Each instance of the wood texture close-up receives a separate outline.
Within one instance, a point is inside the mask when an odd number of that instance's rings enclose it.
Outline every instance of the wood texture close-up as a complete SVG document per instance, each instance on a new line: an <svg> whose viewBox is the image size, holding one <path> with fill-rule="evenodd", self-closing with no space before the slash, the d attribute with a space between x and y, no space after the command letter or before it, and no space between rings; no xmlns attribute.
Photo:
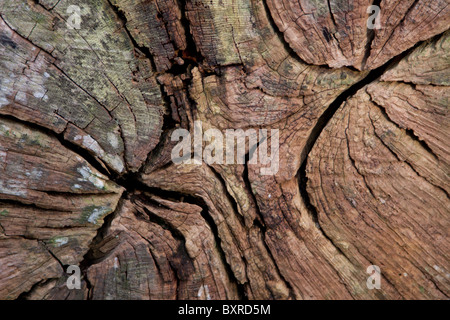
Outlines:
<svg viewBox="0 0 450 320"><path fill-rule="evenodd" d="M450 296L450 101L450 4L448 0L346 0L0 0L0 300L26 299L109 300L179 300L428 299L448 300ZM257 160L249 141L241 162L204 161L208 148L208 132L225 135L230 131L267 133L256 147L275 146L278 159L276 170L266 175L268 164ZM173 151L178 142L173 134L183 131L192 139L192 157L200 156L203 161L173 161ZM67 285L73 265L80 270L80 287L75 289ZM369 286L370 266L379 267L380 287Z"/></svg>

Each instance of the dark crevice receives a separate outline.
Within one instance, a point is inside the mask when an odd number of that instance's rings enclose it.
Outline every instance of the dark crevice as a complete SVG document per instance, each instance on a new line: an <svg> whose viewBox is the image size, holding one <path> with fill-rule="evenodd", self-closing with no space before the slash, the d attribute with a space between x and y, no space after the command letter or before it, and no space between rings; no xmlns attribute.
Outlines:
<svg viewBox="0 0 450 320"><path fill-rule="evenodd" d="M379 79L387 69L395 65L409 53L422 43L415 44L415 46L393 58L383 65L369 72L367 76L344 91L331 103L327 109L319 118L316 124L312 130L308 138L304 149L301 158L302 163L297 174L300 194L301 195L308 210L311 214L313 220L326 239L328 239L342 255L348 258L344 252L339 247L335 245L334 241L321 229L317 209L312 203L307 190L308 178L306 174L306 169L308 157L317 140L322 132L338 110L343 104L348 99L355 95L358 91L367 85Z"/></svg>
<svg viewBox="0 0 450 320"><path fill-rule="evenodd" d="M179 7L181 12L181 23L185 30L186 43L187 45L185 50L180 51L179 57L183 58L185 60L189 60L193 63L197 64L197 65L201 64L204 60L204 58L198 49L192 35L190 28L190 23L187 17L186 12L186 0L178 0Z"/></svg>
<svg viewBox="0 0 450 320"><path fill-rule="evenodd" d="M171 234L173 238L181 242L185 248L185 246L186 240L183 234L171 224L167 221L156 214L155 214L150 210L149 209L144 207L144 211L148 217L150 222L154 223L158 225L165 230L168 230ZM152 206L157 206L160 204L156 202L149 205ZM152 199L146 199L142 201L144 201L150 204L151 200Z"/></svg>
<svg viewBox="0 0 450 320"><path fill-rule="evenodd" d="M127 24L127 19L124 11L116 5L114 5L108 0L109 3L122 25L133 45L133 47L143 54L150 60L153 69L157 75L166 73L174 75L181 75L187 73L188 69L192 69L194 67L199 67L200 72L204 71L205 67L201 65L204 60L204 58L198 50L189 28L189 22L185 13L185 7L182 0L178 0L181 13L181 25L185 28L186 48L182 50L178 49L176 58L170 59L171 67L166 71L159 72L153 55L148 46L139 45L128 29ZM168 35L170 35L167 30Z"/></svg>
<svg viewBox="0 0 450 320"><path fill-rule="evenodd" d="M301 159L302 163L297 175L300 193L308 210L311 214L312 218L316 225L323 235L336 249L341 254L348 259L350 259L333 240L327 235L325 231L321 229L318 217L318 213L316 208L312 203L307 190L308 178L306 174L306 169L308 157L311 151L320 135L342 104L354 95L361 89L367 85L379 79L387 69L394 66L407 55L422 44L424 41L417 43L411 48L394 57L383 65L369 72L369 73L366 77L343 92L331 103L327 109L319 118L308 139L304 150L303 150Z"/></svg>
<svg viewBox="0 0 450 320"><path fill-rule="evenodd" d="M317 140L323 130L343 103L349 98L356 94L361 89L367 85L379 79L387 69L395 65L414 49L422 43L418 43L417 45L402 53L388 61L387 63L369 72L366 77L351 86L340 94L329 106L322 114L317 121L316 125L313 128L308 138L304 149L302 152L301 161L304 162Z"/></svg>
<svg viewBox="0 0 450 320"><path fill-rule="evenodd" d="M32 42L28 39L10 27L0 14L0 19L7 25L10 30L32 45L48 55L56 60L50 64L55 68L74 85L82 91L92 99L105 110L112 119L115 119L111 113L105 105L101 103L98 99L85 89L77 84L69 75L56 64L57 59L52 55L52 53ZM101 169L100 172L108 175L109 172L107 164L102 162L101 160L93 156L98 160L90 164L96 163L100 164ZM63 136L64 132L60 134L56 133L52 131L58 138L61 142L66 141ZM25 121L19 120L28 124L38 126L47 130L48 129L37 124ZM118 125L120 130L121 137L124 143L124 147L126 147L124 138L122 134L122 130L119 123ZM85 150L80 147L72 143L70 144L76 147L80 150ZM45 9L38 1L35 1L36 4ZM67 125L72 123L69 121L67 121ZM126 162L124 166L127 166ZM85 152L89 153L88 151Z"/></svg>
<svg viewBox="0 0 450 320"><path fill-rule="evenodd" d="M0 17L10 30L35 47L46 54L54 59L54 62L51 62L51 65L55 68L75 86L82 91L92 99L105 110L112 119L115 117L111 113L111 111L92 94L84 88L82 87L68 75L65 71L60 68L57 64L58 59L53 56L52 53L48 51L34 43L26 37L19 33L10 26L8 24L0 14ZM119 93L118 89L111 81L107 76L108 81L112 84L117 91L120 97L127 102L128 105L130 105L124 96ZM34 3L45 10L47 10L45 7L35 0ZM122 139L125 145L125 141L122 135ZM100 60L99 56L96 57ZM87 41L83 38L87 42ZM120 124L119 125L120 128Z"/></svg>
<svg viewBox="0 0 450 320"><path fill-rule="evenodd" d="M156 76L167 74L177 77L182 81L183 87L175 90L185 93L188 100L192 103L189 96L188 89L191 84L192 75L191 70L196 66L201 73L206 75L211 73L208 69L201 64L205 60L198 50L189 28L189 22L186 16L184 2L180 0L178 1L181 14L181 25L185 28L186 44L185 50L177 50L177 57L171 60L171 66L167 71L157 72L157 67L153 56L149 48L138 44L127 28L127 19L124 12L119 8L108 1L118 18L122 23L123 27L135 48L149 59ZM177 108L176 96L168 94L164 84L159 81L161 95L165 108L160 139L157 145L149 154L145 163L149 163L150 160L164 150L164 146L168 132L176 128L180 125L180 121ZM145 169L145 165L138 171L142 173Z"/></svg>
<svg viewBox="0 0 450 320"><path fill-rule="evenodd" d="M275 267L277 273L280 278L285 284L289 291L289 298L293 300L297 299L296 298L293 287L292 286L287 280L281 272L278 265L276 260L267 244L265 239L266 235L266 228L265 226L261 224L260 220L256 219L255 218L254 224L256 227L260 229L262 240L264 247L270 258L273 262L273 266Z"/></svg>
<svg viewBox="0 0 450 320"><path fill-rule="evenodd" d="M421 270L426 278L428 280L434 285L435 289L441 293L446 299L450 299L450 295L444 291L444 290L448 289L442 283L436 282L436 278L435 280L432 276L430 276L426 270ZM442 285L445 287L441 289L440 285Z"/></svg>
<svg viewBox="0 0 450 320"><path fill-rule="evenodd" d="M86 150L64 139L64 132L60 133L57 133L49 129L38 124L23 120L19 119L12 115L6 115L2 114L1 117L12 119L19 122L25 123L29 126L40 129L42 131L50 135L57 137L61 144L84 157L90 164L103 174L108 175L107 165L90 153ZM61 69L54 63L51 64L68 79L72 83L105 109L112 118L112 116L105 106L99 101L91 94L83 88L81 87L73 80ZM28 39L23 36L9 26L0 14L0 17L3 21L8 27L12 31L23 39L30 43L41 51L45 53L56 60L52 55L52 53L40 47L32 42ZM98 160L92 161L93 158ZM72 122L67 121L68 124ZM40 5L37 1L35 2ZM73 149L79 150L75 151Z"/></svg>
<svg viewBox="0 0 450 320"><path fill-rule="evenodd" d="M311 214L311 216L316 225L320 230L321 228L319 222L318 215L317 211L315 207L312 203L308 193L307 190L308 176L307 178L306 171L307 161L305 160L299 170L297 177L299 185L299 189L300 193L301 196L304 201L306 207Z"/></svg>
<svg viewBox="0 0 450 320"><path fill-rule="evenodd" d="M367 60L370 56L371 51L371 47L376 34L375 29L371 29L367 28L367 41L365 47L365 52L361 65L363 69L365 65ZM372 4L373 5L380 7L381 0L374 0Z"/></svg>
<svg viewBox="0 0 450 320"><path fill-rule="evenodd" d="M183 234L177 229L172 224L151 211L151 209L145 207L141 207L150 222L156 224L165 230L169 231L173 239L178 240L179 245L175 254L176 256L180 257L183 263L181 267L171 260L167 261L176 279L176 299L178 299L180 292L180 284L184 274L189 271L185 270L187 266L184 262L188 262L190 266L194 269L194 267L186 248L186 240ZM162 205L158 202L142 195L132 196L132 202L137 201L141 201L150 207L161 207ZM161 274L161 269L157 258L149 247L150 256L151 255L159 274ZM152 246L152 243L144 237L141 237L146 241Z"/></svg>
<svg viewBox="0 0 450 320"><path fill-rule="evenodd" d="M331 41L330 36L333 38L343 55L345 55L343 49L342 51L341 43L337 37L336 38L336 34L338 30L338 26L336 21L335 16L332 10L331 5L331 0L327 0L328 7L330 14L331 19L333 23L335 30L331 30L334 32L329 33L326 27L323 28L323 34L326 38L327 42Z"/></svg>
<svg viewBox="0 0 450 320"><path fill-rule="evenodd" d="M273 31L278 37L285 50L285 51L289 53L291 57L300 62L304 65L305 63L294 51L291 47L290 45L285 39L283 32L280 31L271 14L271 12L266 0L262 0L263 5L265 10L267 19ZM328 66L324 66L325 68L329 68Z"/></svg>
<svg viewBox="0 0 450 320"><path fill-rule="evenodd" d="M334 28L337 28L337 24L335 19L334 14L331 7L331 0L327 0L328 7L330 14L330 16L334 26L336 27Z"/></svg>
<svg viewBox="0 0 450 320"><path fill-rule="evenodd" d="M204 200L199 197L194 197L188 194L172 191L168 191L156 188L144 187L148 192L164 199L176 202L184 202L198 206L202 209L200 213L207 225L208 225L215 240L217 250L218 250L222 263L229 277L230 281L236 285L238 295L239 299L246 300L246 294L244 285L240 284L226 259L226 255L221 245L221 240L219 236L218 228L209 212L208 207ZM185 242L184 236L174 227L169 223L160 217L150 212L147 212L152 220L159 225L167 228L173 235L175 237ZM141 199L154 206L162 206L159 202L152 200L147 197Z"/></svg>
<svg viewBox="0 0 450 320"><path fill-rule="evenodd" d="M102 174L109 177L111 175L106 166L100 159L86 150L64 138L64 132L58 133L38 124L31 122L23 120L12 115L1 114L0 118L6 119L14 122L19 123L28 127L33 131L43 133L51 137L55 137L60 143L64 147L71 151L80 156L93 167Z"/></svg>
<svg viewBox="0 0 450 320"><path fill-rule="evenodd" d="M169 265L176 279L176 294L175 299L176 301L180 300L181 282L181 280L178 274L178 273L177 269L173 266L171 262L169 262ZM155 265L157 265L155 258L157 257L153 257L153 253L149 250L152 255L152 257L155 261Z"/></svg>
<svg viewBox="0 0 450 320"><path fill-rule="evenodd" d="M138 175L132 174L127 174L120 177L116 177L115 181L119 184L126 188L128 193L143 191L148 192L164 199L176 202L185 202L197 205L202 208L201 214L203 218L209 226L214 237L218 251L224 266L231 281L237 285L239 299L244 299L246 296L244 286L239 283L226 259L226 255L221 246L221 240L218 234L218 229L208 211L208 208L203 199L186 194L149 187L140 180ZM163 73L171 74L173 76L179 76L183 83L183 88L177 89L186 94L188 101L193 108L196 104L191 99L188 90L192 80L191 70L197 66L199 70L205 77L214 73L203 65L204 58L200 53L196 46L195 42L189 29L189 22L186 16L184 1L178 0L182 15L181 22L185 29L187 45L186 49L182 50L178 50L178 59L171 61L172 65L170 69ZM172 95L168 95L163 84L160 84L161 92L166 109L160 142L149 155L148 159L162 151L164 147L165 135L173 129L180 125L172 105L176 105L176 97ZM155 223L170 230L173 236L181 240L185 241L181 233L161 218L146 209L147 216ZM217 172L212 169L219 181L221 181L229 199L242 223L242 218L239 214L236 202L232 199L231 195L227 192L225 182ZM135 47L142 51L145 55L151 59L154 70L157 70L151 55L149 49L138 46L136 42L128 31L127 32ZM126 18L123 13L119 12L116 7L116 13L124 23L124 27L126 30ZM151 199L145 198L146 203L152 203ZM162 206L155 201L153 205Z"/></svg>
<svg viewBox="0 0 450 320"><path fill-rule="evenodd" d="M287 287L289 291L289 295L290 299L295 299L294 289L287 279L283 275L277 264L276 260L267 244L265 239L266 235L267 227L266 227L263 215L260 210L256 197L253 191L249 177L248 161L253 157L254 153L259 147L259 146L264 140L260 140L255 148L245 155L245 163L244 170L242 175L245 185L254 204L257 215L253 222L255 227L259 228L261 235L263 244L265 249L269 256L272 261L277 273L282 281L284 282Z"/></svg>
<svg viewBox="0 0 450 320"><path fill-rule="evenodd" d="M209 167L217 179L221 184L223 186L224 192L228 200L232 206L236 216L242 226L246 226L245 225L244 217L241 214L239 210L238 204L234 197L231 195L227 188L227 185L225 180L221 175L213 166L209 165L208 164L208 169Z"/></svg>
<svg viewBox="0 0 450 320"><path fill-rule="evenodd" d="M402 128L405 132L411 139L416 141L420 144L423 149L427 151L430 155L432 155L435 160L439 162L439 158L438 157L425 141L420 139L414 132L414 130L406 128ZM386 115L387 117L387 112Z"/></svg>
<svg viewBox="0 0 450 320"><path fill-rule="evenodd" d="M142 166L140 171L141 173L145 171L145 167L154 159L158 157L165 149L167 141L168 141L170 132L175 129L181 127L189 130L189 124L187 118L187 110L183 101L179 102L178 98L183 99L184 96L188 101L189 107L196 103L190 99L188 89L191 83L192 76L191 71L193 66L189 65L188 67L181 70L172 70L174 76L179 78L183 85L181 88L171 88L176 91L171 93L171 95L169 95L164 84L160 82L160 88L165 108L165 112L163 118L163 127L162 125L160 140L154 149L147 155L146 165Z"/></svg>
<svg viewBox="0 0 450 320"><path fill-rule="evenodd" d="M235 276L229 263L227 262L226 255L221 245L221 240L219 236L218 228L209 212L207 205L204 203L203 199L199 198L201 199L197 199L197 204L201 206L203 210L201 211L201 215L206 222L208 224L215 239L216 247L218 250L219 254L229 278L231 282L235 284L237 289L238 299L241 300L248 300L247 293L246 295L245 285L240 283Z"/></svg>
<svg viewBox="0 0 450 320"><path fill-rule="evenodd" d="M283 32L280 31L272 16L266 0L262 0L262 2L266 12L267 19L271 27L274 32L278 37L285 50L285 51L289 53L290 57L296 60L302 64L324 68L330 70L337 70L331 67L327 64L318 65L306 63L291 47L289 43L285 39ZM347 66L348 69L360 71L355 68L351 66ZM331 37L331 34L326 30L327 35L323 37Z"/></svg>
<svg viewBox="0 0 450 320"><path fill-rule="evenodd" d="M312 203L308 193L307 188L308 178L306 174L306 169L307 161L305 160L302 165L297 176L299 187L300 194L309 213L311 217L317 228L325 239L332 245L341 256L345 257L348 261L352 261L350 256L343 251L339 245L321 228L320 224L319 217L316 207ZM345 287L350 296L354 297L354 296L347 286L349 285L344 282ZM336 270L337 274L339 271L329 262L330 267Z"/></svg>
<svg viewBox="0 0 450 320"><path fill-rule="evenodd" d="M143 173L148 164L152 163L152 159L156 158L164 151L166 142L171 131L179 126L179 123L176 119L174 107L174 103L171 98L166 92L164 85L160 85L161 94L163 99L165 110L163 117L163 124L161 130L161 134L159 138L159 142L147 156L147 158L144 164L138 172Z"/></svg>
<svg viewBox="0 0 450 320"><path fill-rule="evenodd" d="M375 101L370 93L368 93L370 98L370 101L379 108L382 113L386 119L390 122L394 124L401 129L413 140L419 143L423 149L427 151L437 162L439 162L439 158L430 147L427 143L415 134L414 130L405 127L398 124L391 118L387 112L386 108Z"/></svg>
<svg viewBox="0 0 450 320"><path fill-rule="evenodd" d="M56 214L56 213L65 212L73 212L70 210L66 210L56 209L38 206L36 204L32 203L25 203L15 199L2 199L1 198L0 203L1 206L6 205L17 207L17 206L24 207L31 209L35 209L40 210L52 212Z"/></svg>
<svg viewBox="0 0 450 320"><path fill-rule="evenodd" d="M387 37L385 42L375 57L375 60L382 51L383 53L384 48L390 40L392 37L392 36L399 26L401 26L405 20L408 16L412 9L416 6L419 1L420 0L415 0L412 5L408 8L407 12L404 14L402 18L399 22L394 28L393 26L390 34L389 37ZM415 48L417 45L416 43L416 45Z"/></svg>
<svg viewBox="0 0 450 320"><path fill-rule="evenodd" d="M123 30L127 33L128 37L132 43L134 48L138 49L138 53L140 53L144 54L146 58L150 61L152 68L155 72L157 69L156 64L152 55L148 47L141 46L139 45L131 34L127 27L127 19L124 11L120 8L119 7L112 4L110 0L107 0L110 6L114 12L119 21L121 22Z"/></svg>
<svg viewBox="0 0 450 320"><path fill-rule="evenodd" d="M443 192L450 199L449 193L442 187L438 185L431 181L428 177L424 176L417 171L414 167L412 163L411 163L406 159L401 159L397 154L377 133L374 128L375 134L379 140L390 152L398 161L406 164L417 176L422 178L430 184ZM386 112L385 108L375 102L372 99L371 102L379 108L386 120L396 125L396 123L391 120ZM408 134L408 130L401 128L410 138L416 141L421 142L412 132ZM420 145L433 156L434 156L437 161L439 161L437 157L431 150L426 149L430 147L424 143ZM373 122L372 125L373 127Z"/></svg>
<svg viewBox="0 0 450 320"><path fill-rule="evenodd" d="M58 0L53 6L48 9L50 11L51 11L59 4L61 0Z"/></svg>
<svg viewBox="0 0 450 320"><path fill-rule="evenodd" d="M73 196L98 196L111 194L115 194L117 193L113 191L91 192L75 193L71 192L51 191L37 189L33 189L33 190L46 193L47 195L64 197Z"/></svg>
<svg viewBox="0 0 450 320"><path fill-rule="evenodd" d="M150 63L153 71L156 75L158 69L153 55L148 47L143 46L139 45L128 29L127 24L128 21L126 17L125 13L122 9L117 6L113 5L110 0L107 0L110 6L114 12L117 18L121 23L123 28L132 44L137 55L142 55L146 57ZM173 125L170 122L171 117L170 108L170 101L168 98L162 85L160 85L160 91L163 102L165 107L165 111L163 117L163 119L162 132ZM156 151L154 150L159 150L161 142L162 134L157 146L147 155L147 159L138 171L140 172L144 169L145 165L148 161L149 157ZM125 140L123 134L122 129L120 129L121 136L124 143L124 148L126 147Z"/></svg>
<svg viewBox="0 0 450 320"><path fill-rule="evenodd" d="M38 283L33 284L30 290L21 293L16 299L17 300L29 300L30 297L33 292L38 288L42 286L44 286L52 281L59 280L56 278L49 278L36 282Z"/></svg>
<svg viewBox="0 0 450 320"><path fill-rule="evenodd" d="M21 293L16 299L17 300L29 300L33 292L35 292L39 287L44 286L49 283L56 280L57 282L60 278L47 278L41 280L36 283L33 284L31 288L27 291ZM58 262L61 267L63 272L66 272L68 265L64 265L60 260L52 251L48 249L47 245L42 241L38 241L39 244Z"/></svg>
<svg viewBox="0 0 450 320"><path fill-rule="evenodd" d="M94 248L103 240L104 240L109 230L113 220L115 219L118 213L121 209L123 204L123 200L128 196L124 194L117 204L116 210L105 217L102 226L98 229L96 235L89 246L88 252L84 255L82 260L79 264L81 271L82 275L82 279L86 282L88 293L88 300L92 300L93 287L88 278L87 273L88 268L93 265L98 263L108 256L110 252L103 254L99 257Z"/></svg>
<svg viewBox="0 0 450 320"><path fill-rule="evenodd" d="M147 192L169 201L176 202L184 202L192 204L202 208L201 215L209 226L215 239L216 245L222 261L231 282L237 285L239 299L245 299L246 297L244 285L240 284L237 280L231 268L226 259L226 255L221 246L221 241L216 224L209 213L207 205L203 199L199 197L195 197L189 194L175 191L170 191L158 188L148 186L141 181L139 175L135 174L128 174L128 175L120 177L117 182L127 190L124 196L125 198L134 193L138 193ZM152 220L159 225L164 226L173 232L173 235L184 241L184 236L177 230L169 224L163 219L150 212L147 212ZM159 202L152 200L145 196L144 201L154 206L162 206ZM93 243L100 241L105 233L99 229L98 240L94 240ZM89 265L90 258L92 255L87 254L85 259L88 263L84 263ZM111 215L104 220L109 219L113 220L115 216ZM103 230L107 230L108 226L103 225L101 229Z"/></svg>
<svg viewBox="0 0 450 320"><path fill-rule="evenodd" d="M209 212L208 207L204 200L199 197L194 197L190 195L177 192L161 190L157 190L153 189L153 193L158 195L165 199L173 199L177 202L185 202L196 205L202 209L200 214L203 218L209 227L214 237L217 248L222 262L232 283L236 284L238 292L239 299L246 299L245 289L243 285L239 283L234 274L228 262L227 263L226 255L221 245L221 240L219 236L218 228Z"/></svg>
<svg viewBox="0 0 450 320"><path fill-rule="evenodd" d="M47 245L44 241L38 240L38 243L56 260L59 264L64 272L66 272L68 266L70 265L64 265L58 257L49 249Z"/></svg>
<svg viewBox="0 0 450 320"><path fill-rule="evenodd" d="M184 66L188 67L189 66L194 67L198 67L199 72L204 76L215 74L215 70L208 66L205 58L201 53L199 49L196 44L190 29L190 23L187 17L186 10L186 0L177 0L177 2L181 12L181 17L180 21L185 31L186 49L178 51L178 57L184 60ZM171 72L171 70L168 71Z"/></svg>
<svg viewBox="0 0 450 320"><path fill-rule="evenodd" d="M259 224L262 228L262 232L266 233L266 228L264 220L264 218L261 212L255 195L253 191L249 177L249 172L248 163L253 156L256 151L259 150L260 143L264 142L262 141L264 140L260 140L253 150L249 150L249 151L245 156L245 160L244 169L242 174L242 178L244 182L246 190L248 190L249 195L253 202L255 207L255 210L257 214L257 216L255 220L259 221Z"/></svg>

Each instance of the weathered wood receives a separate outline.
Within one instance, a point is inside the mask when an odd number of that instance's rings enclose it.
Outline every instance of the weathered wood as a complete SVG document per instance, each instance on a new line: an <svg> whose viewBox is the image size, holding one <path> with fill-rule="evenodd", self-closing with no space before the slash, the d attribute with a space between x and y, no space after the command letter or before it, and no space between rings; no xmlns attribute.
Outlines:
<svg viewBox="0 0 450 320"><path fill-rule="evenodd" d="M369 22L374 24L374 29L368 29L368 8L372 5L373 1L364 0L352 1L318 1L268 0L267 2L274 20L286 40L296 53L304 60L309 63L319 65L326 64L332 67L353 66L358 69L373 69L382 65L395 56L412 46L419 41L427 39L446 30L450 22L448 2L444 0L426 1L381 1L379 13L369 10L371 16L375 15ZM379 19L378 25L375 24L375 16Z"/></svg>
<svg viewBox="0 0 450 320"><path fill-rule="evenodd" d="M69 3L60 1L51 11L30 1L1 1L2 25L2 79L11 81L2 87L3 107L0 112L47 127L58 133L64 133L66 139L86 149L101 159L114 171L122 174L126 168L136 172L158 141L162 124L163 103L160 90L154 77L150 62L132 43L110 5L105 1L79 1L78 6L85 8L82 12L83 26L80 30L66 28L65 16Z"/></svg>
<svg viewBox="0 0 450 320"><path fill-rule="evenodd" d="M406 61L442 58L444 64L445 56L424 56L437 49L449 38L447 33L442 38L419 47L397 66L388 71L381 79L390 80L395 77L398 82L376 81L365 87L343 104L319 138L311 153L308 165L308 188L313 204L318 210L319 221L323 229L343 252L357 262L367 261L382 266L387 281L393 285L403 297L411 299L426 298L445 298L449 296L448 249L449 172L448 158L449 124L448 118L449 94L448 88L437 85L420 85L425 81L440 84L440 69L430 71L424 80L416 68L406 69Z"/></svg>
<svg viewBox="0 0 450 320"><path fill-rule="evenodd" d="M102 226L104 217L114 211L123 190L99 172L77 154L61 145L57 139L35 128L13 121L0 119L0 152L1 164L0 187L0 255L1 266L0 281L0 297L9 299L15 298L20 294L28 291L34 284L48 279L61 277L64 272L62 266L80 263L89 249L89 245L96 234L96 230Z"/></svg>
<svg viewBox="0 0 450 320"><path fill-rule="evenodd" d="M70 0L0 0L0 299L380 299L448 299L450 294L449 223L450 156L449 95L449 10L448 1L380 1L380 28L368 29L372 1L208 0L83 0L76 3L81 9L81 28L68 28ZM173 164L171 154L177 142L171 140L174 130L185 128L194 138L196 130L268 130L267 144L276 141L271 129L279 130L279 166L272 176L261 174L267 164L250 162L255 154L247 144L244 163ZM368 265L381 267L381 288L373 291L366 286ZM81 289L67 288L67 265L81 266ZM193 143L201 150L209 143L193 139Z"/></svg>

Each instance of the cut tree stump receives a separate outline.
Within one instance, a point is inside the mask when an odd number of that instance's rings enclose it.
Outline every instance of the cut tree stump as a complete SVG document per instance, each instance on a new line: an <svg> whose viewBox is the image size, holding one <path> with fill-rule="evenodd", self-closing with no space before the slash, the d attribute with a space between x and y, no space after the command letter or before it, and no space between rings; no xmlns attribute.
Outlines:
<svg viewBox="0 0 450 320"><path fill-rule="evenodd" d="M369 1L257 0L0 0L0 299L448 299L450 295L450 128L449 107L450 89L450 3L446 0ZM206 130L279 130L279 170L271 176L260 173L267 164L251 162L253 152L247 145L244 163L229 164L176 164L172 160L174 130L185 129L194 137L199 126ZM381 269L381 288L369 288L367 267L375 265ZM80 289L70 289L68 266L79 266L81 273ZM377 29L368 29L369 7L375 4L380 8ZM202 150L208 143L193 141ZM81 9L75 18L72 5ZM276 138L269 134L267 145Z"/></svg>

